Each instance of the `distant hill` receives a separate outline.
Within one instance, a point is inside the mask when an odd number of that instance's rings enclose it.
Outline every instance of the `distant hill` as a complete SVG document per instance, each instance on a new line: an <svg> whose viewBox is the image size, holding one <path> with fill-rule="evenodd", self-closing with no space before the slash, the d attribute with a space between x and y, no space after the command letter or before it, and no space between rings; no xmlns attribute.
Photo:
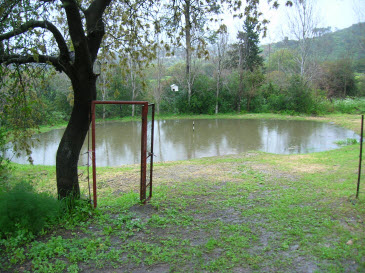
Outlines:
<svg viewBox="0 0 365 273"><path fill-rule="evenodd" d="M337 30L332 32L330 28L323 28L317 29L317 37L313 39L313 47L311 54L315 56L321 61L333 61L345 57L351 57L354 61L355 69L359 72L365 73L365 22L361 23L355 24L348 28ZM286 48L293 49L297 49L298 42L294 40L283 39L285 40L275 43L263 45L262 44L263 54L266 59L277 50Z"/></svg>

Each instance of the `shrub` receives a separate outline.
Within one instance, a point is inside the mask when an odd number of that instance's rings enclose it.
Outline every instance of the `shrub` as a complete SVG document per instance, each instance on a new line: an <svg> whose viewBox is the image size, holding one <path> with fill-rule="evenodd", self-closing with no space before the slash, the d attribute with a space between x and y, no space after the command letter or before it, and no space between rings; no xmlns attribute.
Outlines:
<svg viewBox="0 0 365 273"><path fill-rule="evenodd" d="M298 76L293 76L290 81L290 83L289 87L287 91L287 109L290 110L300 113L311 113L313 105L313 101L311 91L303 82L301 78Z"/></svg>
<svg viewBox="0 0 365 273"><path fill-rule="evenodd" d="M266 93L268 93L269 88L272 92L269 93L267 100L268 106L270 110L282 112L295 114L296 113L302 113L311 114L315 112L315 102L313 92L303 81L298 75L293 75L290 79L288 88L281 90L277 88L277 86L271 84L267 88Z"/></svg>
<svg viewBox="0 0 365 273"><path fill-rule="evenodd" d="M59 218L61 210L61 204L55 198L51 197L44 193L36 193L31 185L27 182L20 182L7 192L0 193L0 233L2 238L5 235L11 235L20 229L28 231L34 234L38 233L45 227L47 223L52 223Z"/></svg>

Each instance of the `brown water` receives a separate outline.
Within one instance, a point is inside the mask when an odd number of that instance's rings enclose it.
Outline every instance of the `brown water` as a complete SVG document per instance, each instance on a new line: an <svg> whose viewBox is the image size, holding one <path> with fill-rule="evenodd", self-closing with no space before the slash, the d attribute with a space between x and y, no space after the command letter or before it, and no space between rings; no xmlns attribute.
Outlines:
<svg viewBox="0 0 365 273"><path fill-rule="evenodd" d="M154 161L171 161L220 155L235 154L255 150L281 154L307 153L334 149L339 147L334 142L358 137L354 132L331 124L309 121L261 120L237 120L218 119L214 120L195 120L193 129L193 120L163 120L155 121ZM140 141L141 122L106 122L96 126L96 154L98 166L115 166L138 163L140 162ZM64 130L54 130L37 136L38 141L34 143L32 155L35 164L48 165L55 165L55 155ZM79 165L87 165L87 140L80 157ZM12 161L27 164L25 156L18 158L13 158Z"/></svg>

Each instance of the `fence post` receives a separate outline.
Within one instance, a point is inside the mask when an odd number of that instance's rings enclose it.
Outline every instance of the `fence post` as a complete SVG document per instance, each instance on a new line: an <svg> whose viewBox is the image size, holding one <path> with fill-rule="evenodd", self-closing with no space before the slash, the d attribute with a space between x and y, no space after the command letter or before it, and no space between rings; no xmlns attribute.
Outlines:
<svg viewBox="0 0 365 273"><path fill-rule="evenodd" d="M358 178L357 187L356 198L357 200L359 196L360 184L361 170L362 156L363 138L363 129L364 119L364 115L362 115L361 118L361 129L360 146L360 150L359 163Z"/></svg>
<svg viewBox="0 0 365 273"><path fill-rule="evenodd" d="M147 168L146 164L147 158L147 123L148 107L148 103L144 103L142 107L142 123L141 144L141 172L140 193L140 199L144 204L146 201L146 172Z"/></svg>

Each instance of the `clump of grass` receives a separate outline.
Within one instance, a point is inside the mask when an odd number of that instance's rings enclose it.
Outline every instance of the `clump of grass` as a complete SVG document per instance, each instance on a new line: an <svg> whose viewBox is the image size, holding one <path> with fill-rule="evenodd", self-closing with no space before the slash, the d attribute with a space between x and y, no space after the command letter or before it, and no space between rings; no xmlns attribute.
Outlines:
<svg viewBox="0 0 365 273"><path fill-rule="evenodd" d="M54 198L45 193L37 193L29 182L23 181L17 184L8 191L0 193L0 237L8 237L13 235L20 230L23 230L35 234L39 233L46 225L56 221L59 217L62 210L61 203Z"/></svg>
<svg viewBox="0 0 365 273"><path fill-rule="evenodd" d="M335 144L342 146L345 146L357 144L359 142L355 139L351 138L347 138L346 140L340 140L335 142Z"/></svg>

